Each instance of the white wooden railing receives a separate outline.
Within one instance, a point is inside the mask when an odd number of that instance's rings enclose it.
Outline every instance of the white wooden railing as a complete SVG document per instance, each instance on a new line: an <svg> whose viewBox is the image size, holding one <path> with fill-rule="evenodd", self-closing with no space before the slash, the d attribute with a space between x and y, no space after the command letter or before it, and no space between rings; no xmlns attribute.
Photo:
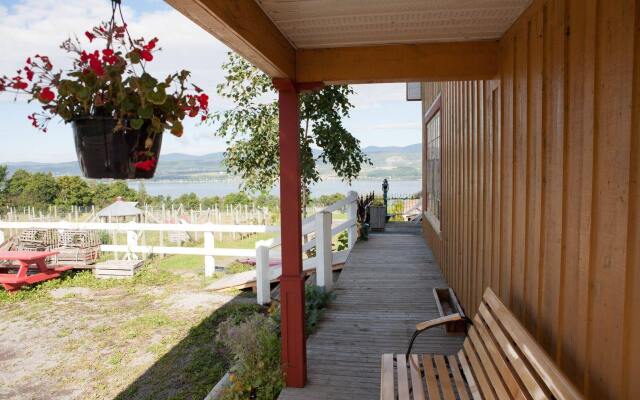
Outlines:
<svg viewBox="0 0 640 400"><path fill-rule="evenodd" d="M344 262L357 239L357 193L350 191L344 199L326 207L310 217L305 218L302 222L302 233L303 237L315 236L302 244L302 250L305 252L315 247L316 251L315 257L308 258L303 261L303 271L316 270L316 284L330 291L333 286L333 279L332 266L337 263ZM270 254L273 250L281 245L280 237L256 243L256 278L257 300L258 304L266 304L270 302L270 283L279 278L282 272L281 265L270 266ZM332 238L344 231L348 233L348 244L347 249L337 252L332 251ZM340 221L337 225L333 226L333 213L346 208L347 216L346 221Z"/></svg>
<svg viewBox="0 0 640 400"><path fill-rule="evenodd" d="M139 254L204 255L205 269L205 276L212 276L215 271L215 257L229 256L236 257L255 257L256 261L255 277L256 281L258 303L263 304L270 302L270 282L278 279L282 273L281 265L270 266L270 259L279 258L280 237L257 242L255 249L244 249L216 247L214 233L280 233L280 226L258 225L195 224L182 223L178 224L140 223L133 222L123 223L70 222L62 221L58 222L36 221L25 222L9 221L0 221L0 229L27 229L33 228L67 230L90 230L127 233L127 243L122 245L114 244L104 244L99 247L102 252L121 253L130 259L137 259ZM356 241L357 205L357 192L349 192L346 198L322 209L315 214L302 220L302 236L309 239L303 241L302 252L316 248L316 256L303 260L303 268L306 272L315 268L317 276L317 284L330 291L333 285L332 266L337 263L344 262ZM203 247L189 247L139 244L140 232L145 231L168 232L203 232L204 240ZM334 252L332 248L332 238L345 230L348 234L348 249ZM345 209L347 214L347 220L333 221L333 213ZM0 230L0 244L5 241L4 233Z"/></svg>

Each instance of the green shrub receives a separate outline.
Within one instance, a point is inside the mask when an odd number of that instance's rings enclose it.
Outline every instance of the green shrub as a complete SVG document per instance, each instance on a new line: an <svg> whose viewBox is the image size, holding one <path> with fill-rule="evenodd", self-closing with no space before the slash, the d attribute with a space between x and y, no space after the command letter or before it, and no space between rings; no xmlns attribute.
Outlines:
<svg viewBox="0 0 640 400"><path fill-rule="evenodd" d="M337 251L341 251L347 249L348 249L348 235L347 231L344 231L337 235L336 249Z"/></svg>
<svg viewBox="0 0 640 400"><path fill-rule="evenodd" d="M231 319L227 320L220 324L218 332L218 339L233 355L235 363L230 372L231 385L224 390L221 399L226 400L243 400L249 398L261 400L272 400L276 399L284 385L284 378L280 366L280 341L276 331L276 324L270 317L260 314L256 314L239 323Z"/></svg>
<svg viewBox="0 0 640 400"><path fill-rule="evenodd" d="M331 292L327 292L321 287L313 285L305 285L305 335L309 336L315 329L329 303L334 299L335 295ZM278 336L280 333L280 320L281 322L280 308L279 304L273 306L271 313L276 325Z"/></svg>

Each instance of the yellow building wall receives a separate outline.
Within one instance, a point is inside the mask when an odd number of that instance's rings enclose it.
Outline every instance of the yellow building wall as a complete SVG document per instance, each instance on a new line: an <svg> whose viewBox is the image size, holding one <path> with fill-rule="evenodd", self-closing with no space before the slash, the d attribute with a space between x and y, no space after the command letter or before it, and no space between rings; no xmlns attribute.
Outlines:
<svg viewBox="0 0 640 400"><path fill-rule="evenodd" d="M580 389L591 399L640 399L640 133L640 4L636 1L610 0L537 0L500 40L501 71L494 81L423 83L423 112L427 111L437 96L442 95L442 191L441 232L435 232L428 221L423 222L425 234L450 285L455 289L467 312L473 316L486 286L491 286Z"/></svg>

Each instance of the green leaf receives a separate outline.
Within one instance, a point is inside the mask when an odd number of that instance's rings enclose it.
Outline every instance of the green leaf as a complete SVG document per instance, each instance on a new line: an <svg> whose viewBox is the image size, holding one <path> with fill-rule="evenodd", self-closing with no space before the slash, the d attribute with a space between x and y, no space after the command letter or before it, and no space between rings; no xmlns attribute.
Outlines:
<svg viewBox="0 0 640 400"><path fill-rule="evenodd" d="M151 119L153 115L154 109L153 111L153 107L151 104L147 104L144 106L139 108L138 111L138 115L140 118L147 119Z"/></svg>
<svg viewBox="0 0 640 400"><path fill-rule="evenodd" d="M165 101L167 97L166 92L164 89L165 88L161 88L156 91L151 91L146 94L146 99L150 102L157 105L162 105Z"/></svg>
<svg viewBox="0 0 640 400"><path fill-rule="evenodd" d="M136 64L140 63L140 55L138 51L136 50L134 50L130 52L125 56L130 60L132 64Z"/></svg>
<svg viewBox="0 0 640 400"><path fill-rule="evenodd" d="M183 133L183 126L181 122L179 121L175 121L170 131L172 134L178 137L181 137Z"/></svg>
<svg viewBox="0 0 640 400"><path fill-rule="evenodd" d="M152 90L156 87L157 83L158 83L156 79L154 78L149 74L145 72L138 78L138 82L140 85L145 91Z"/></svg>
<svg viewBox="0 0 640 400"><path fill-rule="evenodd" d="M137 130L141 129L144 123L144 121L143 119L135 118L137 119L132 119L130 120L130 124L131 128Z"/></svg>

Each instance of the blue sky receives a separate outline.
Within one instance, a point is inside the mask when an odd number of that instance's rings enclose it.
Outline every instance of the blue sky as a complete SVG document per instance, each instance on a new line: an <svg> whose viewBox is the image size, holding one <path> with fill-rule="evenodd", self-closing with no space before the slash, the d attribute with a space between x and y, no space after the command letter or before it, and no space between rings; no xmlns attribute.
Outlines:
<svg viewBox="0 0 640 400"><path fill-rule="evenodd" d="M81 35L99 21L108 19L111 3L106 0L22 0L15 1L0 0L0 74L9 74L22 66L28 56L38 53L50 55L55 65L63 67L69 63L68 57L57 47L63 40L74 34ZM159 37L163 51L156 55L152 71L161 76L184 68L192 71L192 81L205 89L210 94L213 108L217 110L228 108L231 104L215 96L215 86L224 78L220 66L226 57L227 47L160 0L123 0L124 12L134 36ZM404 84L379 84L375 85L355 85L356 95L351 99L356 107L344 125L366 146L405 145L421 142L420 102L406 102L404 98ZM32 128L26 116L39 108L20 99L14 102L13 97L3 93L0 97L0 144L0 162L31 161L47 162L70 161L76 158L70 126L53 120L46 135ZM167 134L163 143L163 153L178 152L192 154L202 154L224 150L224 140L213 137L211 127L188 124L183 137L179 139Z"/></svg>

